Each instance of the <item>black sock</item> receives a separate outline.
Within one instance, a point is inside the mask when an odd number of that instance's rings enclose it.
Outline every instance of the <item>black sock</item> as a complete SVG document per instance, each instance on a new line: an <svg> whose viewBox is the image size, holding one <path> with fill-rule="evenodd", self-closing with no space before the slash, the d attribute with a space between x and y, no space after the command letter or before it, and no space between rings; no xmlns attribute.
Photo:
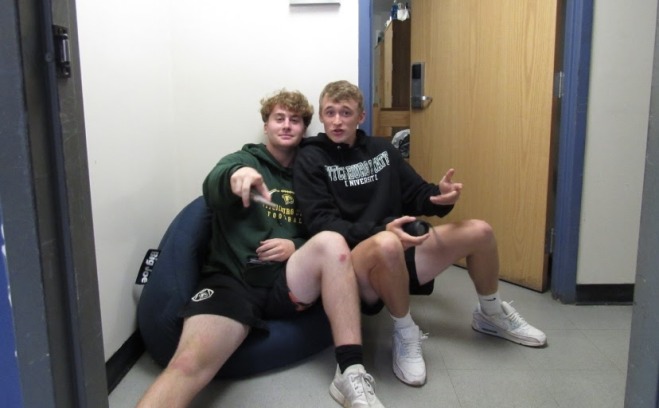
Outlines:
<svg viewBox="0 0 659 408"><path fill-rule="evenodd" d="M356 364L363 364L363 350L362 345L343 345L335 348L335 354L338 365L342 374L349 366Z"/></svg>

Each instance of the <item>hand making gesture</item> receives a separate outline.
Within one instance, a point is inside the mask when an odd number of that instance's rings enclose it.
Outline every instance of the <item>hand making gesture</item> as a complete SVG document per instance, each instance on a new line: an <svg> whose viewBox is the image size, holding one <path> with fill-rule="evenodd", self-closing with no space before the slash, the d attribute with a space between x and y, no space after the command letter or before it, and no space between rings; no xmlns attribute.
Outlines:
<svg viewBox="0 0 659 408"><path fill-rule="evenodd" d="M452 178L455 173L455 169L451 168L446 173L439 182L440 195L433 196L429 197L431 202L436 205L452 205L456 203L460 197L460 193L463 187L462 183L453 183Z"/></svg>
<svg viewBox="0 0 659 408"><path fill-rule="evenodd" d="M248 167L242 167L233 173L230 179L231 189L234 194L242 198L243 206L249 208L251 195L254 193L261 195L265 199L269 201L271 198L268 189L263 180L262 176L255 169Z"/></svg>

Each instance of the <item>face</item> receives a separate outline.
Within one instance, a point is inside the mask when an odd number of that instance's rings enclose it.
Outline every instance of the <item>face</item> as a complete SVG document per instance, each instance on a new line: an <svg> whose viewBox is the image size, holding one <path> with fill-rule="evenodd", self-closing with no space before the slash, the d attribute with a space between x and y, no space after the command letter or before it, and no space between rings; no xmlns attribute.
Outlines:
<svg viewBox="0 0 659 408"><path fill-rule="evenodd" d="M323 123L325 132L332 141L336 143L345 143L352 146L356 139L356 133L358 126L365 120L365 112L360 110L356 101L352 100L348 100L337 102L333 102L326 96L322 98L320 114L320 121Z"/></svg>
<svg viewBox="0 0 659 408"><path fill-rule="evenodd" d="M288 110L277 105L270 114L267 121L264 125L264 130L268 141L268 145L276 149L292 149L298 146L302 139L306 130L304 125L302 115Z"/></svg>

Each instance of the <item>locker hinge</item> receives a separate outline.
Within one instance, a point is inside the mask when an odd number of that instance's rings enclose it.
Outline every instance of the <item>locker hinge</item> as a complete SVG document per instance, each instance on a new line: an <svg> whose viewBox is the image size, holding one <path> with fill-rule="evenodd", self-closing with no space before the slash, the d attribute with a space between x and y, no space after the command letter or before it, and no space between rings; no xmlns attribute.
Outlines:
<svg viewBox="0 0 659 408"><path fill-rule="evenodd" d="M58 77L63 78L69 78L71 75L71 69L70 52L68 30L67 28L55 25L53 27L55 58L55 63Z"/></svg>
<svg viewBox="0 0 659 408"><path fill-rule="evenodd" d="M545 252L550 255L553 255L554 250L555 236L555 228L551 227L547 232L546 246L546 250Z"/></svg>
<svg viewBox="0 0 659 408"><path fill-rule="evenodd" d="M555 73L554 84L554 94L556 98L561 99L563 95L564 89L564 74L561 70L560 72Z"/></svg>

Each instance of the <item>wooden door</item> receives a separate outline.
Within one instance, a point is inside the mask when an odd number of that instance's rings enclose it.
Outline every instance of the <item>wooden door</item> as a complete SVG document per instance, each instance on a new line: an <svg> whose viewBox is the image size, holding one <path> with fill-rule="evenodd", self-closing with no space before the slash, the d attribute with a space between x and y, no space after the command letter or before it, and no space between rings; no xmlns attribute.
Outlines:
<svg viewBox="0 0 659 408"><path fill-rule="evenodd" d="M383 79L383 98L380 108L408 108L410 104L410 31L411 24L409 20L402 21L394 20L389 25L384 31L382 71Z"/></svg>
<svg viewBox="0 0 659 408"><path fill-rule="evenodd" d="M548 232L552 224L553 204L554 141L558 128L553 106L557 106L553 93L558 7L557 0L414 0L412 13L411 62L425 62L424 94L434 99L425 109L411 109L411 163L424 178L437 182L449 167L456 168L455 180L465 183L459 203L447 218L430 220L435 224L469 218L487 220L494 227L499 247L501 279L543 292L548 286Z"/></svg>

